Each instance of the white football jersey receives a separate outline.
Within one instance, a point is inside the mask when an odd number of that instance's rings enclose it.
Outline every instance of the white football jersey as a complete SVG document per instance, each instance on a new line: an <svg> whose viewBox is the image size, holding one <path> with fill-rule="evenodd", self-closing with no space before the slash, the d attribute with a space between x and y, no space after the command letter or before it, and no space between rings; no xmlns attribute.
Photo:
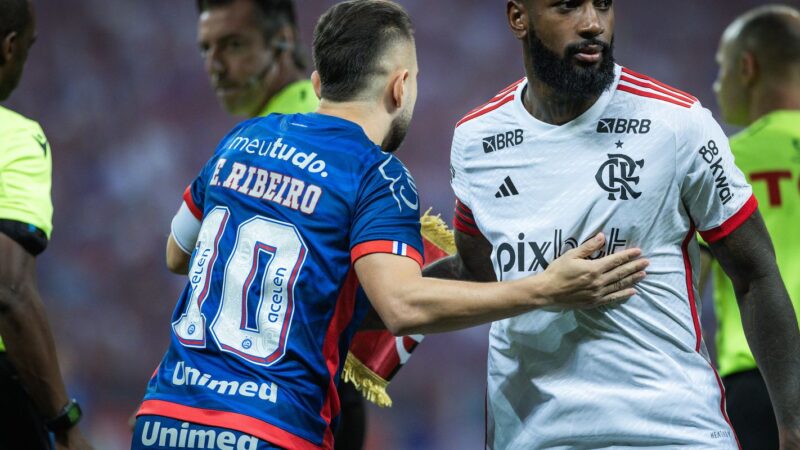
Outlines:
<svg viewBox="0 0 800 450"><path fill-rule="evenodd" d="M617 65L614 83L585 114L560 127L540 122L528 113L522 102L527 80L520 80L458 123L452 147L452 185L457 197L456 227L463 232L484 235L493 246L492 262L498 280L514 280L542 271L556 258L602 230L608 243L596 257L639 246L651 264L634 297L618 305L584 311L538 310L492 324L488 365L488 447L494 449L698 448L733 449L739 445L725 413L723 387L709 359L701 334L698 291L699 249L695 236L696 228L710 243L725 237L753 214L758 207L743 174L735 167L726 136L710 114L694 97Z"/></svg>

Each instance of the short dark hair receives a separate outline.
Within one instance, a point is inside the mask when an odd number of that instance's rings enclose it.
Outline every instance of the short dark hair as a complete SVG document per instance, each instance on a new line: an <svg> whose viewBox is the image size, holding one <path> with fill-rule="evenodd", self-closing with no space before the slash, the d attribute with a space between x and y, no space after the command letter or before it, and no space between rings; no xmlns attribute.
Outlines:
<svg viewBox="0 0 800 450"><path fill-rule="evenodd" d="M295 31L295 35L298 36L297 27L297 21L294 4L294 0L250 0L255 3L261 13L260 21L260 25L265 42L269 43L274 36L283 26L288 25L292 27ZM202 13L210 9L221 7L231 4L237 0L196 0L198 12ZM295 44L293 55L294 63L301 69L305 69L307 65L306 56L301 46Z"/></svg>
<svg viewBox="0 0 800 450"><path fill-rule="evenodd" d="M398 4L385 0L350 0L338 4L329 9L319 20L314 33L312 54L315 67L321 79L321 94L322 98L338 102L354 100L365 89L372 75L379 73L380 60L387 48L399 39L413 40L413 27L408 13Z"/></svg>
<svg viewBox="0 0 800 450"><path fill-rule="evenodd" d="M12 32L23 33L30 25L32 17L29 8L28 0L0 0L0 39L3 39Z"/></svg>
<svg viewBox="0 0 800 450"><path fill-rule="evenodd" d="M750 12L747 17L740 33L740 38L745 48L755 53L766 70L773 72L777 75L784 75L789 68L800 66L800 11L793 7L782 5L766 5Z"/></svg>

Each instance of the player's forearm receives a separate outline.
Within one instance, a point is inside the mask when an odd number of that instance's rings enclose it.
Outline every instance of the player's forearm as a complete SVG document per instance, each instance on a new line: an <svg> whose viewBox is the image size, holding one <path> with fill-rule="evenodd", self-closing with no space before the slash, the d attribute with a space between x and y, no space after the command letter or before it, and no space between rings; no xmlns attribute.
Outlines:
<svg viewBox="0 0 800 450"><path fill-rule="evenodd" d="M3 286L0 302L0 334L5 342L7 354L42 418L54 418L68 402L68 398L58 365L53 337L38 292L32 282L28 282L16 289L10 289L8 285Z"/></svg>
<svg viewBox="0 0 800 450"><path fill-rule="evenodd" d="M478 283L453 281L431 278L421 278L412 282L403 283L403 288L395 291L393 299L387 299L386 304L394 306L381 317L388 328L394 335L426 334L451 331L470 327L520 314L531 310L547 302L546 291L543 287L531 290L530 284L524 289L519 288L516 282L496 283Z"/></svg>
<svg viewBox="0 0 800 450"><path fill-rule="evenodd" d="M800 333L794 309L776 267L774 272L764 276L750 280L748 284L737 289L737 297L739 301L743 325L748 342L768 387L779 427L800 427Z"/></svg>

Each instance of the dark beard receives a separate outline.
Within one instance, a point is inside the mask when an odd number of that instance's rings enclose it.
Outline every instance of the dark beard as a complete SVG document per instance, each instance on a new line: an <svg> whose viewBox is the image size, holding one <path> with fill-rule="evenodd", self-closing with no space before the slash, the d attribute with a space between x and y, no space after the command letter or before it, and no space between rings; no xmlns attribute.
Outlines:
<svg viewBox="0 0 800 450"><path fill-rule="evenodd" d="M410 119L401 115L394 119L391 124L389 132L383 141L381 147L384 152L393 153L398 150L405 138L410 124Z"/></svg>
<svg viewBox="0 0 800 450"><path fill-rule="evenodd" d="M573 99L590 99L598 97L609 88L615 78L614 69L613 38L610 45L595 39L589 39L577 44L572 44L567 47L563 58L547 48L531 27L528 36L528 47L532 61L533 71L537 78L551 88L561 97ZM582 66L573 58L586 45L596 45L602 47L602 59L597 67L589 66Z"/></svg>

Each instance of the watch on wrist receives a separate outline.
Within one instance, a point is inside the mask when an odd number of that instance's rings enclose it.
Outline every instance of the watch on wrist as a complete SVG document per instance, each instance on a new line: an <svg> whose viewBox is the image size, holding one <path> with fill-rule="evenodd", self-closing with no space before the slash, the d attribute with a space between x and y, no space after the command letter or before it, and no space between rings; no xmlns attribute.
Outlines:
<svg viewBox="0 0 800 450"><path fill-rule="evenodd" d="M46 428L52 432L57 433L66 431L76 425L80 420L82 416L82 411L79 404L76 399L71 399L61 410L57 416L46 421L45 424Z"/></svg>

